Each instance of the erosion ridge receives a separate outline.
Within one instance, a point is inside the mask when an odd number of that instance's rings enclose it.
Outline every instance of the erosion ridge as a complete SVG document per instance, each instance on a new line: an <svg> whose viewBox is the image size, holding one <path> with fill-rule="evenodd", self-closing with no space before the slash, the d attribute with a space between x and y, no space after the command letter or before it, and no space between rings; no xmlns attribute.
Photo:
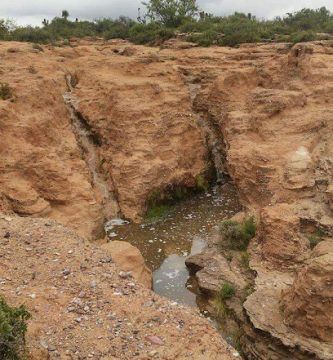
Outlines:
<svg viewBox="0 0 333 360"><path fill-rule="evenodd" d="M262 44L244 45L236 49L215 47L199 48L171 41L158 48L135 46L123 41L72 41L71 47L57 48L44 46L44 51L37 51L28 44L0 43L1 79L12 87L15 95L13 101L0 101L0 130L4 135L0 147L0 211L10 214L49 217L71 228L88 239L101 236L105 218L120 211L126 218L138 221L147 208L147 201L152 197L161 202L179 189L195 189L214 164L218 174L228 174L235 183L244 206L257 216L258 231L249 248L251 269L256 272L255 291L245 300L244 349L247 356L259 359L292 357L296 359L331 359L333 352L330 334L332 330L324 319L332 319L331 294L332 275L330 246L333 234L333 163L332 48L329 42L317 42L305 44ZM96 173L108 187L112 206L107 207L107 202L89 167L89 151L83 150L73 130L71 115L62 97L66 92L70 105L84 119L95 138L93 163ZM308 237L319 234L323 242L311 250ZM64 77L70 73L75 78L75 86L68 88ZM225 277L232 280L233 275L229 268ZM210 255L218 262L220 256Z"/></svg>

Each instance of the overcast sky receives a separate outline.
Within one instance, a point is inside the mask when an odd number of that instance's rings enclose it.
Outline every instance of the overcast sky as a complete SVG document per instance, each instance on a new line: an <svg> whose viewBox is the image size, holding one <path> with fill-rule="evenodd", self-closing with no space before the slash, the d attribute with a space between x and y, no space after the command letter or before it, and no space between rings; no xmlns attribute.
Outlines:
<svg viewBox="0 0 333 360"><path fill-rule="evenodd" d="M120 15L125 15L136 19L138 7L142 6L140 0L0 0L0 18L10 18L16 20L18 24L28 24L39 25L43 18L50 19L57 15L60 15L63 9L67 9L72 17L77 17L81 19L94 19L104 17L110 17L114 18ZM271 18L277 15L282 15L305 7L314 8L325 6L333 12L333 0L231 0L198 0L199 7L206 11L218 15L230 14L235 11L250 12L262 18Z"/></svg>

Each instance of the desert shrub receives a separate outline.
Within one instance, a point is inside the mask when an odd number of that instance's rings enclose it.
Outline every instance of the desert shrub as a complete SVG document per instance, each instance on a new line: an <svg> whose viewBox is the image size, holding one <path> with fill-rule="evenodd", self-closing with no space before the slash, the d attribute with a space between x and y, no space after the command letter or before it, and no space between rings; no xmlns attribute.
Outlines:
<svg viewBox="0 0 333 360"><path fill-rule="evenodd" d="M237 13L225 19L222 24L222 30L224 35L220 42L220 45L234 46L243 43L253 42L257 42L261 40L260 31L260 23L254 19L249 19L246 15Z"/></svg>
<svg viewBox="0 0 333 360"><path fill-rule="evenodd" d="M171 210L171 206L169 205L158 205L151 207L146 213L144 218L146 222L153 222L158 220L162 218L168 214Z"/></svg>
<svg viewBox="0 0 333 360"><path fill-rule="evenodd" d="M130 30L136 23L136 22L126 17L122 16L115 20L109 19L103 19L97 20L95 26L96 32L102 36L107 39L119 38L124 39L128 39L130 35Z"/></svg>
<svg viewBox="0 0 333 360"><path fill-rule="evenodd" d="M136 44L144 44L151 43L157 40L163 41L172 38L175 34L174 30L164 27L159 24L155 23L151 23L147 24L137 24L130 29L129 34L129 40Z"/></svg>
<svg viewBox="0 0 333 360"><path fill-rule="evenodd" d="M304 42L311 41L315 40L317 38L316 34L312 31L299 31L301 32L296 32L291 34L290 40L294 43Z"/></svg>
<svg viewBox="0 0 333 360"><path fill-rule="evenodd" d="M27 326L26 322L30 317L29 313L24 306L17 307L10 307L1 296L0 299L0 359L7 360L21 360L26 359L25 348L25 335L27 330Z"/></svg>
<svg viewBox="0 0 333 360"><path fill-rule="evenodd" d="M231 220L226 220L221 223L219 227L219 230L222 237L223 242L223 246L233 250L239 250L243 251L246 250L250 240L255 236L256 230L256 225L253 217L248 217L241 223L236 222Z"/></svg>
<svg viewBox="0 0 333 360"><path fill-rule="evenodd" d="M50 33L44 29L36 27L26 26L28 27L21 27L17 28L8 34L8 40L19 41L29 42L36 43L47 43L51 41L52 37Z"/></svg>
<svg viewBox="0 0 333 360"><path fill-rule="evenodd" d="M243 230L247 237L253 238L255 236L256 232L256 226L255 221L253 216L246 218L243 223Z"/></svg>
<svg viewBox="0 0 333 360"><path fill-rule="evenodd" d="M46 26L42 29L48 34L51 39L55 40L64 39L68 39L72 37L83 38L81 37L89 36L91 37L96 36L96 27L95 23L87 21L72 22L64 18L55 17L51 22L51 23Z"/></svg>
<svg viewBox="0 0 333 360"><path fill-rule="evenodd" d="M64 39L62 42L62 46L70 46L71 44L69 39Z"/></svg>
<svg viewBox="0 0 333 360"><path fill-rule="evenodd" d="M242 265L245 269L249 269L249 264L250 258L248 252L244 251L246 252L242 252L240 260Z"/></svg>
<svg viewBox="0 0 333 360"><path fill-rule="evenodd" d="M236 291L234 286L231 284L226 282L226 283L223 284L221 288L218 292L216 296L218 300L223 302L224 301L230 299L234 296Z"/></svg>
<svg viewBox="0 0 333 360"><path fill-rule="evenodd" d="M308 236L309 244L311 249L312 249L319 243L323 240L323 235L324 235L322 231L318 229L316 231Z"/></svg>
<svg viewBox="0 0 333 360"><path fill-rule="evenodd" d="M310 248L312 249L320 242L320 238L315 235L311 235L308 237Z"/></svg>
<svg viewBox="0 0 333 360"><path fill-rule="evenodd" d="M293 13L289 13L283 18L278 17L271 21L259 20L250 14L236 13L232 15L224 17L210 17L197 21L193 20L185 23L179 27L180 31L192 33L189 39L190 40L204 46L214 44L228 46L235 46L242 43L251 43L261 41L290 41L290 37L293 42L312 41L318 38L316 32L333 33L333 16L326 8L314 9L303 9Z"/></svg>
<svg viewBox="0 0 333 360"><path fill-rule="evenodd" d="M193 34L187 37L187 40L191 42L197 43L198 45L206 47L210 46L214 44L218 44L219 39L223 36L217 32L213 30L206 30L205 32Z"/></svg>
<svg viewBox="0 0 333 360"><path fill-rule="evenodd" d="M274 37L274 33L272 23L267 21L259 21L254 17L240 13L235 13L234 15L223 17L211 17L195 22L194 21L184 24L179 28L183 31L188 30L193 33L189 36L188 40L195 42L202 46L208 46L213 44L229 46L235 46L242 43L263 41L272 39Z"/></svg>
<svg viewBox="0 0 333 360"><path fill-rule="evenodd" d="M223 319L224 319L232 315L232 310L230 309L226 303L226 300L230 299L234 296L236 291L234 286L227 282L222 285L222 286L216 295L213 302L216 313L217 316Z"/></svg>
<svg viewBox="0 0 333 360"><path fill-rule="evenodd" d="M13 90L12 89L9 85L8 83L0 83L0 99L4 100L8 100L8 99L12 98L13 94Z"/></svg>
<svg viewBox="0 0 333 360"><path fill-rule="evenodd" d="M217 298L215 298L213 302L214 307L216 314L216 316L222 319L225 319L231 316L232 312L232 311L227 305L225 302L226 301L221 301Z"/></svg>
<svg viewBox="0 0 333 360"><path fill-rule="evenodd" d="M196 187L200 190L207 191L209 187L209 183L205 176L206 175L199 174L201 175L197 175L195 181L196 179Z"/></svg>
<svg viewBox="0 0 333 360"><path fill-rule="evenodd" d="M43 52L45 50L38 44L34 43L32 46L33 49Z"/></svg>

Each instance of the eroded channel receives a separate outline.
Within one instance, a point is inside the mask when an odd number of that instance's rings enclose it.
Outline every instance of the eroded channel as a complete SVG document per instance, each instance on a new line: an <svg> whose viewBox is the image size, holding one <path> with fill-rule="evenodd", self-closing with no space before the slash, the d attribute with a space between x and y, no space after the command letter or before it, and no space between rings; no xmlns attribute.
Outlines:
<svg viewBox="0 0 333 360"><path fill-rule="evenodd" d="M206 244L209 237L223 219L229 218L241 209L235 187L230 183L222 185L218 185L212 188L207 192L196 195L175 205L163 218L158 221L141 224L134 224L115 220L106 227L110 240L115 239L129 242L140 250L147 264L153 272L153 290L157 293L179 303L188 305L201 307L202 297L197 291L194 280L190 276L185 264L186 256L200 252Z"/></svg>

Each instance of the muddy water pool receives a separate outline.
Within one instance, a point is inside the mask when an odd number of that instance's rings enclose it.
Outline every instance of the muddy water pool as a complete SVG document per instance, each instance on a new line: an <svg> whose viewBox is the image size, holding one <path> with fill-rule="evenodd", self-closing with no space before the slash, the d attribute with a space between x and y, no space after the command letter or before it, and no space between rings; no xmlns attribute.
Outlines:
<svg viewBox="0 0 333 360"><path fill-rule="evenodd" d="M196 288L195 279L191 278L185 265L185 258L191 254L199 253L205 245L209 237L223 219L229 218L240 210L236 189L230 183L219 186L215 186L205 193L198 194L177 204L161 219L152 223L135 224L115 219L106 225L106 230L110 238L126 241L137 247L144 257L147 265L153 272L153 289L157 293L179 303L194 306L200 306L202 299Z"/></svg>

